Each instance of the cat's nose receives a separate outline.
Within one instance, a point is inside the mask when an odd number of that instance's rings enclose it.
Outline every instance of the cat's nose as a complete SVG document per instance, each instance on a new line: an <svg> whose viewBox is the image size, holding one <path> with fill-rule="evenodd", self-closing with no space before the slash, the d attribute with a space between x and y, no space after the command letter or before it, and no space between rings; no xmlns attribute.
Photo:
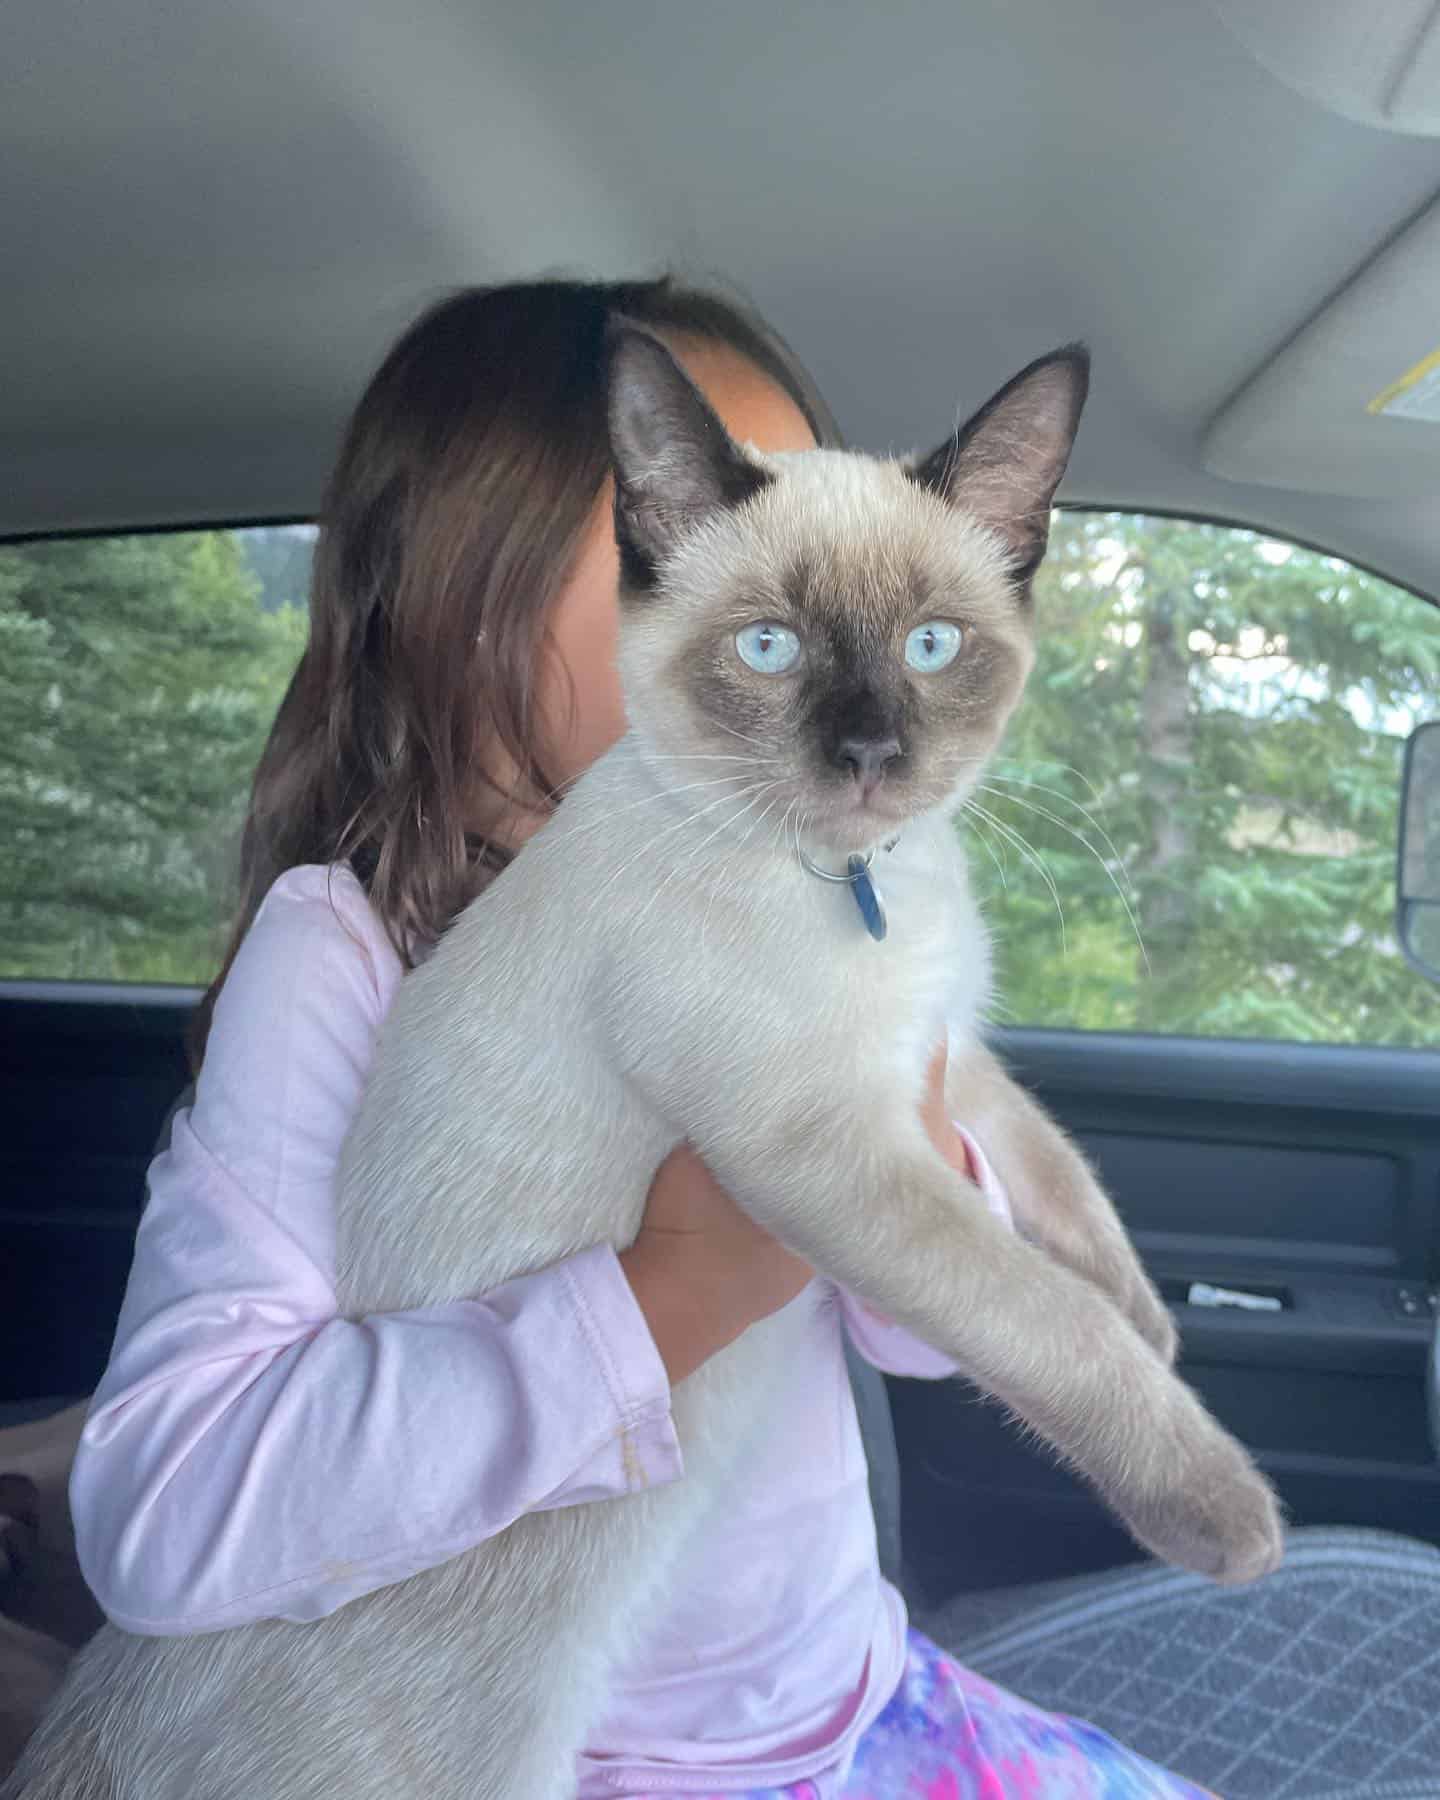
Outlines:
<svg viewBox="0 0 1440 1800"><path fill-rule="evenodd" d="M897 737L889 736L884 738L849 737L841 740L837 746L835 759L839 767L849 771L867 795L883 780L887 765L901 754L901 745Z"/></svg>

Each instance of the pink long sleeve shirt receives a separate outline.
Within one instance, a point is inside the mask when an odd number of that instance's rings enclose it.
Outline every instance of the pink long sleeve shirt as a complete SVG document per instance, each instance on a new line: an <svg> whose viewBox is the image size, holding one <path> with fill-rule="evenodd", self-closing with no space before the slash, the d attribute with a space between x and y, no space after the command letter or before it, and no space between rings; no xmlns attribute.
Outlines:
<svg viewBox="0 0 1440 1800"><path fill-rule="evenodd" d="M351 1321L336 1312L333 1193L339 1151L403 969L351 872L310 866L286 873L269 893L222 993L193 1106L176 1116L170 1147L155 1161L117 1338L74 1464L72 1498L81 1566L108 1616L135 1634L193 1634L265 1619L307 1621L489 1539L524 1513L609 1498L684 1477L664 1367L614 1251L602 1246L468 1300ZM777 1428L683 1565L617 1684L576 1771L581 1799L671 1788L734 1790L813 1778L829 1793L864 1729L885 1705L902 1671L904 1602L879 1573L866 1469L842 1348L842 1327L881 1370L928 1378L952 1373L950 1362L819 1280L792 1302L806 1317L805 1353L775 1375ZM973 1143L974 1168L989 1204L1003 1212L1004 1197Z"/></svg>

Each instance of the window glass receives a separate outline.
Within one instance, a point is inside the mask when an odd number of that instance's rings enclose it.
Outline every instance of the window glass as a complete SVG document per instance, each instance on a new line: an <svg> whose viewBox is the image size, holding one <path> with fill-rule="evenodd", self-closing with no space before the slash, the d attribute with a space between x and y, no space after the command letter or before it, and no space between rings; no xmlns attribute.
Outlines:
<svg viewBox="0 0 1440 1800"><path fill-rule="evenodd" d="M84 537L0 546L0 977L200 984L213 975L231 889L238 833L249 783L273 715L303 646L313 527L283 527Z"/></svg>
<svg viewBox="0 0 1440 1800"><path fill-rule="evenodd" d="M1127 514L1057 513L1050 555L1037 580L1038 664L1007 740L966 814L973 866L997 943L997 1017L1016 1024L1400 1045L1440 1045L1440 995L1403 960L1394 933L1394 868L1400 751L1413 724L1440 716L1440 610L1336 559L1236 529ZM0 977L205 983L220 949L248 780L303 642L313 527L278 527L50 540L0 548Z"/></svg>
<svg viewBox="0 0 1440 1800"><path fill-rule="evenodd" d="M1127 514L1070 511L1056 514L1049 557L1036 582L1038 662L1005 744L966 814L972 864L997 941L996 1017L1001 1023L1352 1043L1440 1046L1440 994L1403 960L1394 929L1398 789L1404 739L1418 721L1440 716L1440 609L1339 560L1235 528Z"/></svg>

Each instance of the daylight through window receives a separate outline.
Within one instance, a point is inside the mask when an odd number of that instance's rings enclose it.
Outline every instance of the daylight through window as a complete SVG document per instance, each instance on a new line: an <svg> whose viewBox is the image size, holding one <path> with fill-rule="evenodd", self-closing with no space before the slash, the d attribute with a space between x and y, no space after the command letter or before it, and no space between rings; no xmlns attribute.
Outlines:
<svg viewBox="0 0 1440 1800"><path fill-rule="evenodd" d="M1037 580L1038 664L1004 746L959 822L997 943L996 1021L1014 1024L1395 1045L1440 1045L1440 994L1403 960L1393 929L1398 780L1403 739L1418 721L1440 716L1440 609L1340 561L1238 529L1129 514L1057 513L1050 555ZM0 547L0 977L205 984L213 973L231 901L238 833L251 773L305 637L312 527L289 526L56 540Z"/></svg>

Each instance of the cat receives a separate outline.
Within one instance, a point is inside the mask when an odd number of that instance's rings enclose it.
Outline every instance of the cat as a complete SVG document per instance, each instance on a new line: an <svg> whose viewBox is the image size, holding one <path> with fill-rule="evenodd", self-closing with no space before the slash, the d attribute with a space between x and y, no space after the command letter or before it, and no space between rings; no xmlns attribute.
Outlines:
<svg viewBox="0 0 1440 1800"><path fill-rule="evenodd" d="M580 779L554 817L400 988L342 1162L337 1196L339 1297L350 1316L468 1296L600 1242L632 1241L655 1166L684 1137L750 1213L821 1272L940 1349L1083 1474L1148 1550L1227 1582L1255 1578L1279 1561L1282 1539L1275 1497L1246 1454L1171 1371L1175 1334L1108 1201L1079 1155L979 1044L989 959L952 815L998 741L1034 658L1032 583L1088 386L1088 356L1073 346L1031 364L931 456L899 462L831 449L771 456L736 444L661 342L623 326L610 346L609 414L622 585L621 668L630 732ZM684 1479L619 1501L528 1514L494 1539L309 1625L265 1624L193 1639L134 1639L108 1626L82 1655L7 1793L11 1800L397 1800L564 1800L610 1673L665 1584L677 1549L766 1418L767 1383L798 1317L791 1306L753 1327L673 1390ZM996 1219L924 1135L918 1109L929 1050L947 1036L951 1111L973 1124L1008 1184L1018 1231ZM725 775L693 804L668 757ZM875 893L887 921L877 942L857 901Z"/></svg>

